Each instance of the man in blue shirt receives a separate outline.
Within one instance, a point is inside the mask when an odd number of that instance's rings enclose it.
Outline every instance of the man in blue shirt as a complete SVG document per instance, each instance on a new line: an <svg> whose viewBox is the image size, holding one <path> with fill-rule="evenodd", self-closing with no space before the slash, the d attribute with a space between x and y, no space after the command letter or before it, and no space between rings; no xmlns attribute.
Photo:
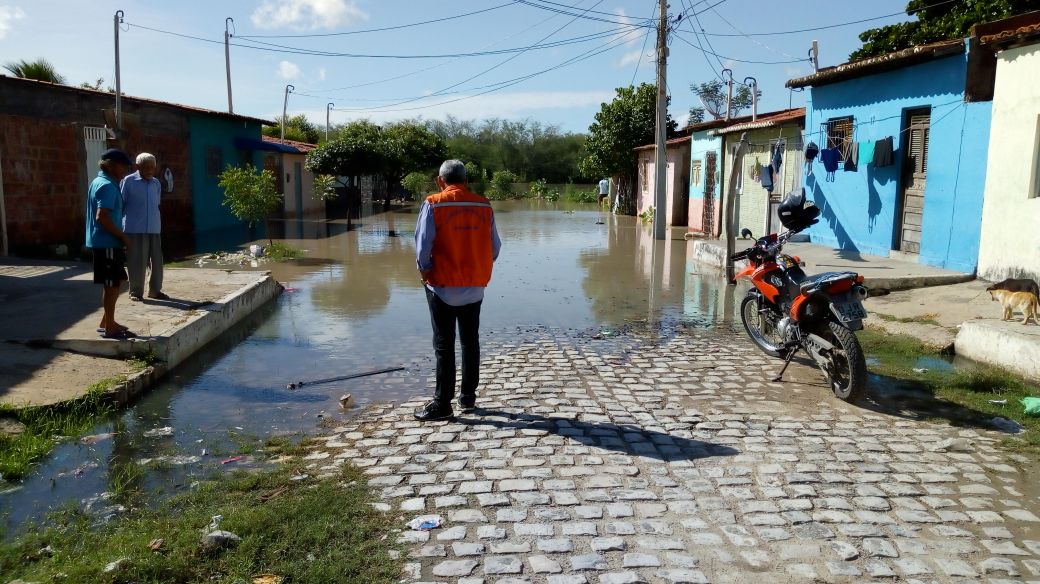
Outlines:
<svg viewBox="0 0 1040 584"><path fill-rule="evenodd" d="M123 201L117 184L129 171L131 161L126 153L117 149L109 149L102 154L99 164L100 171L89 187L87 199L85 245L93 250L94 282L103 285L103 316L98 329L105 338L122 339L133 338L134 334L115 321L115 307L122 282L127 279L125 267L125 248L130 245L129 239L120 227L123 222Z"/></svg>
<svg viewBox="0 0 1040 584"><path fill-rule="evenodd" d="M136 157L137 171L125 177L119 184L124 208L123 231L129 236L131 244L127 252L127 267L129 278L129 296L131 301L141 301L143 296L145 275L151 269L148 298L168 300L169 296L162 292L163 272L163 261L161 245L161 222L160 211L161 183L155 176L157 164L155 156L148 153L141 153Z"/></svg>

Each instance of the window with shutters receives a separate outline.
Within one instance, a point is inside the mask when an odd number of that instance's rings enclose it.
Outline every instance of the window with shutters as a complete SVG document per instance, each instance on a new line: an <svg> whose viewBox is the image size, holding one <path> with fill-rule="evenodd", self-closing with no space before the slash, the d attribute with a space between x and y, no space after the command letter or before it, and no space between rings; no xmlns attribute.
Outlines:
<svg viewBox="0 0 1040 584"><path fill-rule="evenodd" d="M854 119L851 115L846 117L832 118L826 122L827 148L837 148L840 152L840 159L843 163L850 152L854 134Z"/></svg>
<svg viewBox="0 0 1040 584"><path fill-rule="evenodd" d="M702 162L698 160L693 162L691 168L691 185L698 188L701 184Z"/></svg>
<svg viewBox="0 0 1040 584"><path fill-rule="evenodd" d="M922 115L911 115L909 122L909 138L908 143L910 163L912 164L912 172L916 175L925 175L927 172L927 163L930 131L930 114L924 114Z"/></svg>

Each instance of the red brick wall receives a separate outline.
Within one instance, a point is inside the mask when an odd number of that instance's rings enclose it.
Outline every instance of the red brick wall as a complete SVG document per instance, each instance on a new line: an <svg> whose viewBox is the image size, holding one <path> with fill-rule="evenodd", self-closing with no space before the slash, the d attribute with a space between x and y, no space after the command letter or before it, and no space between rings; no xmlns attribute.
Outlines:
<svg viewBox="0 0 1040 584"><path fill-rule="evenodd" d="M85 195L82 191L81 147L76 141L77 131L76 125L49 120L14 116L0 115L0 153L9 245L12 253L44 253L46 246L63 243L69 246L69 251L75 254L83 242L85 225Z"/></svg>

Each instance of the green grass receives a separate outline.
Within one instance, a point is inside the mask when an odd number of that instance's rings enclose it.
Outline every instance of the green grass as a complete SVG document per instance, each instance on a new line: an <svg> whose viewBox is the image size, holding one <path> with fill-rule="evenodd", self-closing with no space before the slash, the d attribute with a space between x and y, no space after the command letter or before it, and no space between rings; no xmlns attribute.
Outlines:
<svg viewBox="0 0 1040 584"><path fill-rule="evenodd" d="M131 582L214 582L218 583L249 582L259 573L273 573L294 584L361 583L388 583L398 581L401 564L389 552L394 549L393 518L372 509L363 475L354 467L346 467L334 477L323 480L290 481L290 468L253 474L242 471L202 484L196 489L171 499L152 509L135 510L100 527L94 526L90 518L75 510L56 512L44 526L34 526L11 542L0 544L0 571L5 579L20 578L29 581L89 582L104 584ZM239 545L222 551L205 551L200 544L201 533L215 514L225 517L219 527L243 538ZM104 574L105 565L120 558L127 558L116 571ZM165 541L157 552L149 549L149 542L160 538ZM48 545L54 553L48 558L37 553Z"/></svg>
<svg viewBox="0 0 1040 584"><path fill-rule="evenodd" d="M297 258L302 256L302 251L282 242L274 242L267 246L264 251L264 256L273 261L283 261Z"/></svg>
<svg viewBox="0 0 1040 584"><path fill-rule="evenodd" d="M982 424L996 415L1017 421L1026 428L1025 432L1004 442L1009 447L1040 451L1040 417L1026 415L1020 399L1030 396L1040 396L1040 387L1012 373L997 367L979 364L970 368L953 371L913 371L921 368L917 361L923 357L940 357L935 351L929 349L914 337L887 334L879 331L869 329L856 333L867 356L877 359L879 363L870 365L871 372L911 383L931 393L937 398L964 407L965 417ZM1005 405L990 403L991 400L1007 400Z"/></svg>
<svg viewBox="0 0 1040 584"><path fill-rule="evenodd" d="M86 395L70 402L56 406L37 406L19 409L7 404L0 405L0 416L15 419L25 425L25 431L17 435L0 435L0 474L6 480L16 480L25 476L33 464L48 454L64 437L77 436L91 429L114 410L114 406L104 396L106 390L126 380L124 375L103 380L90 386Z"/></svg>

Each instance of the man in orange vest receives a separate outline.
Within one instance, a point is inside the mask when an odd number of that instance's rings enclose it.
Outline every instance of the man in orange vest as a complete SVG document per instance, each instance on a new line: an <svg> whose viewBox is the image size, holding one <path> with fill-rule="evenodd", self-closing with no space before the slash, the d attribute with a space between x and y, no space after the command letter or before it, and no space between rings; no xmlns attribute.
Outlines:
<svg viewBox="0 0 1040 584"><path fill-rule="evenodd" d="M462 374L459 404L463 412L475 409L476 391L479 381L479 316L485 288L490 281L493 265L499 254L501 246L490 201L468 190L464 163L458 160L448 160L441 165L437 182L442 191L427 198L420 211L416 229L417 264L426 292L432 322L436 360L436 387L434 399L414 414L419 421L433 421L453 418L452 400L455 394L456 367L455 358L455 338L457 324L462 352Z"/></svg>

